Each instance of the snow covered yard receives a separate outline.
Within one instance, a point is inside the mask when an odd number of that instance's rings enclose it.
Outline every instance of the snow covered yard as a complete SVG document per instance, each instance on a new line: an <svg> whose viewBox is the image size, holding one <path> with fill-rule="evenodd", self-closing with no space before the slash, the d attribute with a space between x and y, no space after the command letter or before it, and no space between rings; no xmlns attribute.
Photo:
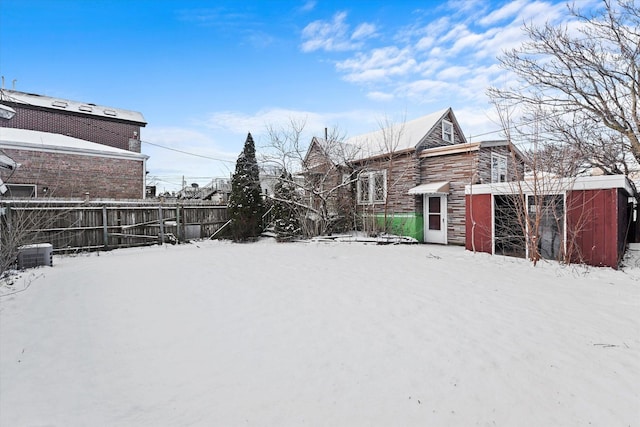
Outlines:
<svg viewBox="0 0 640 427"><path fill-rule="evenodd" d="M623 271L542 264L534 268L524 260L473 254L459 247L368 245L357 243L236 244L208 241L185 245L131 249L73 257L55 257L53 267L27 271L10 287L0 287L0 426L10 426L514 426L640 426L640 268ZM11 293L31 283L25 292Z"/></svg>

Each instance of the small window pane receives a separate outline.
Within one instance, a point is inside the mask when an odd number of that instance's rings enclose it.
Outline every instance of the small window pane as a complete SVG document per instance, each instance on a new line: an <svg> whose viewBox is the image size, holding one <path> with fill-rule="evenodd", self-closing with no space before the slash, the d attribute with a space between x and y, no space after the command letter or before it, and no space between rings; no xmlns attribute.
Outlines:
<svg viewBox="0 0 640 427"><path fill-rule="evenodd" d="M441 211L440 197L429 197L429 213L440 213Z"/></svg>
<svg viewBox="0 0 640 427"><path fill-rule="evenodd" d="M368 203L369 201L369 176L367 175L361 175L358 182L359 186L358 197L359 195L359 202L364 203Z"/></svg>
<svg viewBox="0 0 640 427"><path fill-rule="evenodd" d="M385 182L383 173L377 173L374 177L374 201L379 202L384 201L385 197Z"/></svg>
<svg viewBox="0 0 640 427"><path fill-rule="evenodd" d="M429 229L432 230L440 230L441 228L440 223L441 225L441 215L437 214L430 214L428 219L429 225Z"/></svg>
<svg viewBox="0 0 640 427"><path fill-rule="evenodd" d="M452 143L453 143L453 127L451 123L449 122L443 121L442 124L442 138L446 141Z"/></svg>

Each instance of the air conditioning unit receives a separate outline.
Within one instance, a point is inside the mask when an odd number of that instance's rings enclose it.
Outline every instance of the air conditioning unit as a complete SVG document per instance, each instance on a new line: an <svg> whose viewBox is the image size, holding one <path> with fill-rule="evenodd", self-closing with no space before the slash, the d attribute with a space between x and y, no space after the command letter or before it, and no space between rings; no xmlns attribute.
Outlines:
<svg viewBox="0 0 640 427"><path fill-rule="evenodd" d="M53 249L51 244L47 243L42 244L35 244L22 246L18 248L18 255L17 259L18 263L18 269L32 268L39 266L53 266Z"/></svg>

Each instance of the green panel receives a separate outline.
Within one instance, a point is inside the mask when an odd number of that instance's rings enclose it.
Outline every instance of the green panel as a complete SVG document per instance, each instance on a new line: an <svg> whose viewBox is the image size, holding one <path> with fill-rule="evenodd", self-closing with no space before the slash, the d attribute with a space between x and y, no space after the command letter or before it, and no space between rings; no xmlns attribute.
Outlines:
<svg viewBox="0 0 640 427"><path fill-rule="evenodd" d="M424 233L423 228L424 226L423 215L415 213L399 213L394 214L388 214L386 220L387 225L386 229L392 234L414 238L420 242L423 242ZM376 214L376 219L377 225L384 230L385 220L384 214Z"/></svg>

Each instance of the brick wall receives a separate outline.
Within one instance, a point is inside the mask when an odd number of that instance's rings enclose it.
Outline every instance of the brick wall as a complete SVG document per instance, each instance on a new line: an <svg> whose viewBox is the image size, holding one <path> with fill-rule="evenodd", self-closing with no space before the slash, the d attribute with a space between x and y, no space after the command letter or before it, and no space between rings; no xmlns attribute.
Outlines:
<svg viewBox="0 0 640 427"><path fill-rule="evenodd" d="M52 111L31 107L26 107L22 104L4 102L16 111L16 115L10 120L4 120L1 126L5 127L40 131L65 135L129 151L140 152L140 144L130 146L129 138L140 139L140 125L134 123L60 111Z"/></svg>
<svg viewBox="0 0 640 427"><path fill-rule="evenodd" d="M44 196L43 189L48 188L46 195L53 197L63 197L84 198L87 192L90 198L139 199L144 197L144 165L142 161L134 160L50 152L9 149L5 148L3 152L21 165L11 177L8 172L2 172L0 176L8 184L16 183L37 185L38 196Z"/></svg>

